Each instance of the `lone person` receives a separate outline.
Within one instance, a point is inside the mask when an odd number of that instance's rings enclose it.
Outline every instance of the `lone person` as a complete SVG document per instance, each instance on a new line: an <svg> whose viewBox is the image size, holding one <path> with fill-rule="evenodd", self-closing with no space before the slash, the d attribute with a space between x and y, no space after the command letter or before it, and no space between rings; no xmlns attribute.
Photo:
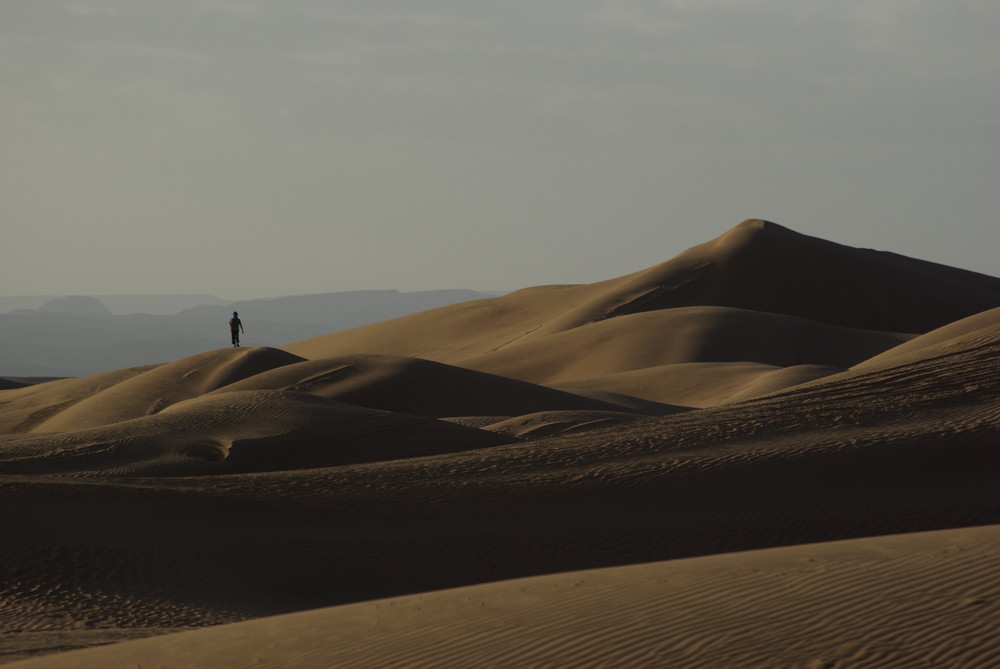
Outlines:
<svg viewBox="0 0 1000 669"><path fill-rule="evenodd" d="M239 339L240 333L243 329L242 323L237 312L234 311L232 317L229 322L233 347L239 347L240 345Z"/></svg>

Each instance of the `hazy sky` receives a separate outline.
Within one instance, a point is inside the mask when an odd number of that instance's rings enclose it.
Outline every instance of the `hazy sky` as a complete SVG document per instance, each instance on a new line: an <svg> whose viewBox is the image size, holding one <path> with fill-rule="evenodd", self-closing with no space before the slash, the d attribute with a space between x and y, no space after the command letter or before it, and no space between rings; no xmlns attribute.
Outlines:
<svg viewBox="0 0 1000 669"><path fill-rule="evenodd" d="M804 233L855 246L888 250L995 275L1000 274L1000 7L996 0L495 0L116 0L100 1L0 0L0 294L211 293L230 299L375 288L504 290L539 284L593 282L662 262L752 216L770 219Z"/></svg>

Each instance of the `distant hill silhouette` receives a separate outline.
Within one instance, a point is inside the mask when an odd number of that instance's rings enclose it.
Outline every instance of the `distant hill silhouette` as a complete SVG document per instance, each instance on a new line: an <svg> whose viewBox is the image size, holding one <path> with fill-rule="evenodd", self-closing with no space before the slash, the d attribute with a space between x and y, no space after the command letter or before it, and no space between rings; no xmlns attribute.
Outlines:
<svg viewBox="0 0 1000 669"><path fill-rule="evenodd" d="M117 369L170 361L229 344L227 321L232 310L239 311L247 331L243 338L246 345L280 346L295 341L465 301L494 296L466 289L407 292L392 290L351 291L202 305L172 314L113 314L101 298L72 296L47 300L32 309L20 308L0 316L0 376L25 377L84 376ZM150 303L163 309L165 296L151 296ZM141 306L140 296L128 296L128 305Z"/></svg>
<svg viewBox="0 0 1000 669"><path fill-rule="evenodd" d="M206 294L172 294L150 295L128 294L102 295L95 294L87 297L96 298L113 314L119 315L141 313L156 315L166 315L175 314L185 309L203 305L225 305L230 301ZM69 296L65 295L32 295L28 296L0 296L0 315L16 310L38 310L46 303Z"/></svg>
<svg viewBox="0 0 1000 669"><path fill-rule="evenodd" d="M38 308L38 312L76 316L109 316L113 314L105 304L96 298L87 296L69 296L55 299L45 303Z"/></svg>

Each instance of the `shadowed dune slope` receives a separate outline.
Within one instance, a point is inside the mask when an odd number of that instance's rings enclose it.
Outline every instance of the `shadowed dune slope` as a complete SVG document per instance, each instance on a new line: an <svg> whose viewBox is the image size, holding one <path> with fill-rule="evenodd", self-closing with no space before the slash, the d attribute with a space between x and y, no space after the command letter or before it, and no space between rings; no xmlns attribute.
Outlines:
<svg viewBox="0 0 1000 669"><path fill-rule="evenodd" d="M1000 526L990 526L859 539L535 577L290 614L14 663L19 668L129 669L139 666L222 668L256 666L375 668L394 666L458 667L624 666L719 667L729 666L864 667L932 666L993 667L1000 652Z"/></svg>
<svg viewBox="0 0 1000 669"><path fill-rule="evenodd" d="M721 306L794 316L839 326L886 332L922 333L979 312L1000 306L1000 279L893 254L848 247L798 233L771 222L749 219L712 241L692 248L664 263L630 275L594 284L529 288L498 298L464 303L291 344L283 348L308 359L358 353L378 353L413 356L452 363L502 349L509 345L623 315L685 306Z"/></svg>
<svg viewBox="0 0 1000 669"><path fill-rule="evenodd" d="M380 355L351 355L292 364L265 372L221 388L217 392L263 389L285 389L304 392L361 406L433 417L485 415L516 416L546 410L571 410L632 411L626 407L503 377L420 359Z"/></svg>
<svg viewBox="0 0 1000 669"><path fill-rule="evenodd" d="M753 400L544 439L417 458L308 469L206 477L109 479L16 475L0 476L0 522L4 526L3 561L8 577L0 581L0 640L28 635L35 648L95 643L96 634L161 631L514 578L822 541L1000 523L1000 489L996 484L997 446L1000 441L1000 332L984 338L978 329L940 354L839 379L839 375ZM261 393L259 406L238 409L236 426L254 417L281 425L287 411L340 411L327 399L279 391L246 391L194 399L135 422L198 415L184 425L200 425L227 415L217 404ZM792 610L784 620L801 619L775 642L782 648L808 644L816 628ZM907 628L915 639L937 630L918 615ZM749 615L753 638L766 639L767 627ZM845 611L843 596L826 600L829 611ZM694 645L690 656L714 657L708 645ZM748 658L763 648L747 640ZM611 608L623 612L636 604L626 601ZM554 645L555 656L578 651ZM71 438L54 433L27 438ZM887 635L897 622L884 621Z"/></svg>
<svg viewBox="0 0 1000 669"><path fill-rule="evenodd" d="M84 474L104 476L175 476L297 469L428 455L509 443L511 439L454 424L363 408L306 394L278 391L244 391L208 395L174 404L154 415L72 432L21 435L0 442L0 474Z"/></svg>
<svg viewBox="0 0 1000 669"><path fill-rule="evenodd" d="M878 331L922 333L963 317L1000 305L1000 279L886 252L859 249L804 235L768 221L747 220L711 242L692 248L662 265L632 275L632 282L642 285L674 275L674 265L704 268L702 276L677 290L664 290L646 294L639 303L625 307L629 312L687 305L716 305L792 315L837 325Z"/></svg>
<svg viewBox="0 0 1000 669"><path fill-rule="evenodd" d="M846 368L911 339L913 335L877 332L838 327L794 317L721 307L688 307L629 315L583 326L564 332L513 344L499 351L459 362L460 366L537 383L552 384L678 363L711 362L752 362L784 367L809 364Z"/></svg>

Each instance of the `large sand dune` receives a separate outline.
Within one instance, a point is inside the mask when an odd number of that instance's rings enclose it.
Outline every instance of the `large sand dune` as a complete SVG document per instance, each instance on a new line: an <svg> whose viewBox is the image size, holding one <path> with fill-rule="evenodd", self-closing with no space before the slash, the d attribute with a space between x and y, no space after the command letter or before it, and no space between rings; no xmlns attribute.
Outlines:
<svg viewBox="0 0 1000 669"><path fill-rule="evenodd" d="M884 332L921 333L998 305L1000 279L895 255L847 247L804 235L767 221L748 220L712 241L693 248L660 265L627 276L595 284L530 288L496 299L467 302L300 342L285 349L308 358L365 352L417 356L451 363L496 351L506 346L622 315L685 306L719 306L795 316L834 325Z"/></svg>
<svg viewBox="0 0 1000 669"><path fill-rule="evenodd" d="M844 247L752 220L655 268L589 286L544 287L444 308L286 346L213 351L160 365L0 391L0 598L0 658L10 659L149 636L157 638L31 659L25 666L744 666L993 666L1000 651L997 586L1000 514L1000 280L898 256Z"/></svg>

